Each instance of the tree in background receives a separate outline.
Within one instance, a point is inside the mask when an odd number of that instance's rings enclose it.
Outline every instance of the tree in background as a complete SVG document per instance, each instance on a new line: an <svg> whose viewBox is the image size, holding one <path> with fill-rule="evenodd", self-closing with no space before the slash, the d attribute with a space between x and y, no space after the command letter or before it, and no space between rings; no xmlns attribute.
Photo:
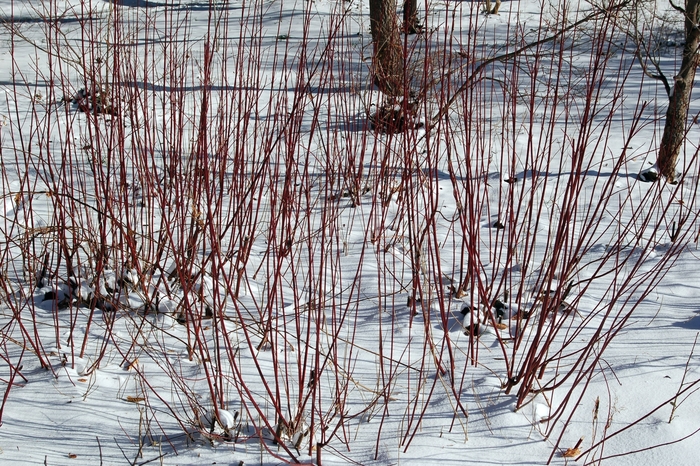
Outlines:
<svg viewBox="0 0 700 466"><path fill-rule="evenodd" d="M642 172L640 176L644 181L655 181L660 174L671 183L675 182L677 161L687 134L686 128L691 95L696 71L700 62L700 0L685 0L684 8L669 1L675 15L659 12L657 3L638 0L632 3L623 26L629 33L635 44L637 57L646 75L662 82L669 98L668 106L665 117L664 129L657 156L656 167ZM674 77L670 80L660 63L664 48L682 43L681 65ZM674 21L681 19L683 26L681 36L677 41L672 30ZM677 13L683 15L679 19Z"/></svg>
<svg viewBox="0 0 700 466"><path fill-rule="evenodd" d="M390 96L402 96L404 92L404 58L396 9L396 0L370 0L370 24L373 46L373 56L374 82L382 92Z"/></svg>
<svg viewBox="0 0 700 466"><path fill-rule="evenodd" d="M403 31L407 34L416 34L422 30L422 26L419 21L418 17L417 4L417 0L404 0L403 23Z"/></svg>
<svg viewBox="0 0 700 466"><path fill-rule="evenodd" d="M485 0L485 14L498 14L501 4L501 0L495 0L493 7L492 8L491 0Z"/></svg>
<svg viewBox="0 0 700 466"><path fill-rule="evenodd" d="M685 9L670 3L675 9L683 14L684 20L685 43L683 47L681 65L679 70L673 80L672 86L667 80L666 88L669 95L669 104L667 108L663 134L657 158L657 163L660 174L670 182L674 182L677 161L684 141L686 137L686 126L691 93L697 68L700 63L700 0L685 0Z"/></svg>

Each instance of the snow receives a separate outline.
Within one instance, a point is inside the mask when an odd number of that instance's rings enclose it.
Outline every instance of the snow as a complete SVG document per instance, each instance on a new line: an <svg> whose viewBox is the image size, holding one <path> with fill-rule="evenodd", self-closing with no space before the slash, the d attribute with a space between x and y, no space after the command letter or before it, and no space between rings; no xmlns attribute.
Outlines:
<svg viewBox="0 0 700 466"><path fill-rule="evenodd" d="M698 123L690 123L676 184L643 182L637 175L654 170L667 98L660 83L645 77L622 30L598 21L531 48L525 47L592 12L590 3L504 2L499 15L483 15L477 2L434 1L419 5L427 32L406 39L412 85L428 82L416 117L425 125L399 134L376 134L369 128L368 115L386 103L371 84L368 2L353 1L31 1L0 0L1 28L0 173L0 464L440 464L571 464L579 455L563 456L581 440L578 464L697 464L694 433L700 428L698 317ZM664 37L659 61L671 77L681 50ZM443 119L431 120L453 93L472 78L472 86L457 96ZM470 75L483 60L522 49L509 59L489 63L478 77ZM700 101L694 96L689 115L698 115Z"/></svg>

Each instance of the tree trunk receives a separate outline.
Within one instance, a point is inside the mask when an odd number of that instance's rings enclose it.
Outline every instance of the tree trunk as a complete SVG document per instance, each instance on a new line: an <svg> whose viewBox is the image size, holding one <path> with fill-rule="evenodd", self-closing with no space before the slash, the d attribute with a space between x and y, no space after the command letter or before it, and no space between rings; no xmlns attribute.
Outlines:
<svg viewBox="0 0 700 466"><path fill-rule="evenodd" d="M663 134L657 159L657 163L660 174L664 176L668 182L674 182L677 161L686 135L686 125L691 93L697 68L700 63L700 0L686 0L685 11L685 37L686 41L683 50L681 67L674 80L667 111Z"/></svg>
<svg viewBox="0 0 700 466"><path fill-rule="evenodd" d="M491 0L486 0L485 11L486 14L498 14L501 4L501 0L495 0L495 4L492 9L491 2Z"/></svg>
<svg viewBox="0 0 700 466"><path fill-rule="evenodd" d="M403 54L400 33L396 11L396 0L370 0L370 22L373 45L373 57L374 81L381 91L390 96L399 96L403 95L404 72L403 67Z"/></svg>
<svg viewBox="0 0 700 466"><path fill-rule="evenodd" d="M418 19L417 4L417 0L404 0L403 21L403 29L405 33L410 34L415 34L421 31L421 26Z"/></svg>

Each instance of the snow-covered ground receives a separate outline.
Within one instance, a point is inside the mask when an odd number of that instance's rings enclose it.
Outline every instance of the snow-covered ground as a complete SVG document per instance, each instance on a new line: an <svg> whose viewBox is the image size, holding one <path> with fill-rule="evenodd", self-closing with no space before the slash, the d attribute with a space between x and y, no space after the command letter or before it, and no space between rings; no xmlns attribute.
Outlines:
<svg viewBox="0 0 700 466"><path fill-rule="evenodd" d="M424 33L402 37L416 115L404 115L405 132L383 135L372 130L369 115L390 104L372 85L368 1L150 1L0 1L0 88L0 197L0 464L440 464L697 464L696 433L700 428L699 310L698 122L690 123L676 184L641 182L637 174L655 163L667 98L662 84L644 75L629 36L633 24L611 6L606 14L588 2L505 1L498 15L485 15L477 2L433 1L419 7ZM671 77L681 59L676 23L655 23L651 39L660 68ZM694 96L689 114L698 116L700 101Z"/></svg>

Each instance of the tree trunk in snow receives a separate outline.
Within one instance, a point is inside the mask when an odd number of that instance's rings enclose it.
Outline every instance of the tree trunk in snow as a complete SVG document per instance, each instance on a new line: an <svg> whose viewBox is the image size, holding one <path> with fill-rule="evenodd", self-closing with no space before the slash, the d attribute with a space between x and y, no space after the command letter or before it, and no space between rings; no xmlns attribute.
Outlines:
<svg viewBox="0 0 700 466"><path fill-rule="evenodd" d="M492 8L491 0L486 0L485 11L486 14L498 14L501 4L501 0L495 0L495 4Z"/></svg>
<svg viewBox="0 0 700 466"><path fill-rule="evenodd" d="M421 28L418 18L417 5L417 0L404 0L403 27L404 32L408 34L415 34L419 32Z"/></svg>
<svg viewBox="0 0 700 466"><path fill-rule="evenodd" d="M381 91L390 96L399 96L403 95L404 72L403 67L403 55L400 32L396 10L396 0L370 0L370 22L373 45L373 58L374 78L375 82Z"/></svg>
<svg viewBox="0 0 700 466"><path fill-rule="evenodd" d="M700 0L686 0L684 12L685 18L685 42L680 70L674 79L665 121L664 129L657 159L658 171L670 182L674 182L677 161L686 135L686 126L690 97L697 68L700 63Z"/></svg>

